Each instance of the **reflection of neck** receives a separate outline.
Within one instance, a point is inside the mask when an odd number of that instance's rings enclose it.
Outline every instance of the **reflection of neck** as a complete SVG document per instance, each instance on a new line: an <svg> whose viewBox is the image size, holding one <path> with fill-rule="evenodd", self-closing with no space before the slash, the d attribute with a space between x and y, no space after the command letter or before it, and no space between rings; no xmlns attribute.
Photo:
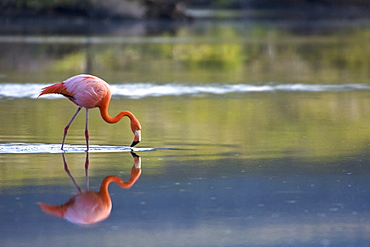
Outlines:
<svg viewBox="0 0 370 247"><path fill-rule="evenodd" d="M108 190L109 184L112 182L114 182L118 184L123 181L118 177L116 176L108 176L103 179L103 180L100 187L100 191L97 193L102 197L104 204L108 205L111 205L111 201L110 196Z"/></svg>
<svg viewBox="0 0 370 247"><path fill-rule="evenodd" d="M116 176L108 176L104 178L102 182L100 187L100 191L97 193L102 197L104 202L106 202L111 203L110 196L108 191L108 187L111 182L115 182L117 184L122 188L126 188L127 189L129 188L137 181L141 174L141 169L139 168L135 168L135 166L133 166L131 170L130 179L128 182L123 181L120 177Z"/></svg>

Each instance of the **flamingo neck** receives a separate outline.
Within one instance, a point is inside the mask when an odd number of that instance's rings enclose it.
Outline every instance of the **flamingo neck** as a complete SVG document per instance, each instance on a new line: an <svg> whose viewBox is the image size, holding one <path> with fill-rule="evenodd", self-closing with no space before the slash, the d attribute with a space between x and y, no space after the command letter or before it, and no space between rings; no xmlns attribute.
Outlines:
<svg viewBox="0 0 370 247"><path fill-rule="evenodd" d="M131 112L127 111L122 111L115 116L116 117L111 117L108 112L108 109L109 103L103 103L100 107L99 105L100 112L103 119L108 123L116 123L122 119L125 116L129 117L131 121L136 118L134 116Z"/></svg>
<svg viewBox="0 0 370 247"><path fill-rule="evenodd" d="M100 191L108 191L108 187L111 182L119 183L123 180L117 176L113 176L114 175L110 176L106 176L103 180L100 187Z"/></svg>
<svg viewBox="0 0 370 247"><path fill-rule="evenodd" d="M120 177L112 175L104 178L101 184L99 194L105 195L109 197L108 188L110 183L113 182L114 182L122 188L128 189L129 188L137 181L141 174L141 169L134 166L133 166L131 170L130 179L128 182L123 181Z"/></svg>
<svg viewBox="0 0 370 247"><path fill-rule="evenodd" d="M115 176L108 176L103 179L103 180L100 187L100 191L98 193L103 199L104 202L109 204L111 203L110 196L108 190L109 184L112 182L114 182L118 184L121 180L122 181L119 177Z"/></svg>

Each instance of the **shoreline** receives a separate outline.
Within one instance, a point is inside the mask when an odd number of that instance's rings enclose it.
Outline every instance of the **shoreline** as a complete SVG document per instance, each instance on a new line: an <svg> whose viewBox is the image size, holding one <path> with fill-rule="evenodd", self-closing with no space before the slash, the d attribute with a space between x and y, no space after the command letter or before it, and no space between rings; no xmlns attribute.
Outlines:
<svg viewBox="0 0 370 247"><path fill-rule="evenodd" d="M283 20L337 19L353 20L358 19L370 19L370 5L367 7L355 5L350 5L346 6L340 5L336 6L332 5L328 6L313 4L311 5L308 4L304 5L299 5L265 8L253 8L229 9L184 7L171 16L147 16L144 11L133 13L127 13L123 11L119 13L115 13L108 9L103 10L99 13L92 11L92 13L82 13L75 11L70 12L68 11L61 12L51 11L36 11L20 9L10 9L6 10L2 9L2 14L0 17L0 22L25 21L38 21L79 22L111 22L134 21L166 21L185 22L195 20L223 20L227 19L248 20Z"/></svg>

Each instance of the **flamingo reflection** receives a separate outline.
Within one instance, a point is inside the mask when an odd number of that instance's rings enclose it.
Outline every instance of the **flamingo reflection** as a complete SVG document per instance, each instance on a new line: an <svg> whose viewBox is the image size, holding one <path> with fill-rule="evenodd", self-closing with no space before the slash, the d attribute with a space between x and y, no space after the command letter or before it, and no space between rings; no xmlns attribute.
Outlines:
<svg viewBox="0 0 370 247"><path fill-rule="evenodd" d="M110 215L112 204L110 196L108 191L108 187L111 182L114 182L122 188L129 189L137 180L141 174L141 160L139 156L134 153L131 153L134 160L134 164L131 170L130 179L126 182L117 176L106 176L103 180L100 186L99 192L89 191L88 172L89 160L88 153L86 153L85 169L86 175L86 191L84 191L79 187L69 170L64 154L62 152L65 171L70 177L77 188L79 193L71 198L65 203L61 205L50 205L40 202L39 203L42 210L55 216L63 218L73 223L80 224L91 224L102 221Z"/></svg>

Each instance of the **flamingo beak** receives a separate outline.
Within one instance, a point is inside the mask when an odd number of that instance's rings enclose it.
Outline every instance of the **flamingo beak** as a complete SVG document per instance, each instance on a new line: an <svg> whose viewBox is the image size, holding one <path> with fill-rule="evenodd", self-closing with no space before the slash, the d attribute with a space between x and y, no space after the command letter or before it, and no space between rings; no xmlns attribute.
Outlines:
<svg viewBox="0 0 370 247"><path fill-rule="evenodd" d="M134 139L131 145L129 146L132 147L133 147L138 144L141 140L141 132L140 130L136 130L134 133Z"/></svg>

